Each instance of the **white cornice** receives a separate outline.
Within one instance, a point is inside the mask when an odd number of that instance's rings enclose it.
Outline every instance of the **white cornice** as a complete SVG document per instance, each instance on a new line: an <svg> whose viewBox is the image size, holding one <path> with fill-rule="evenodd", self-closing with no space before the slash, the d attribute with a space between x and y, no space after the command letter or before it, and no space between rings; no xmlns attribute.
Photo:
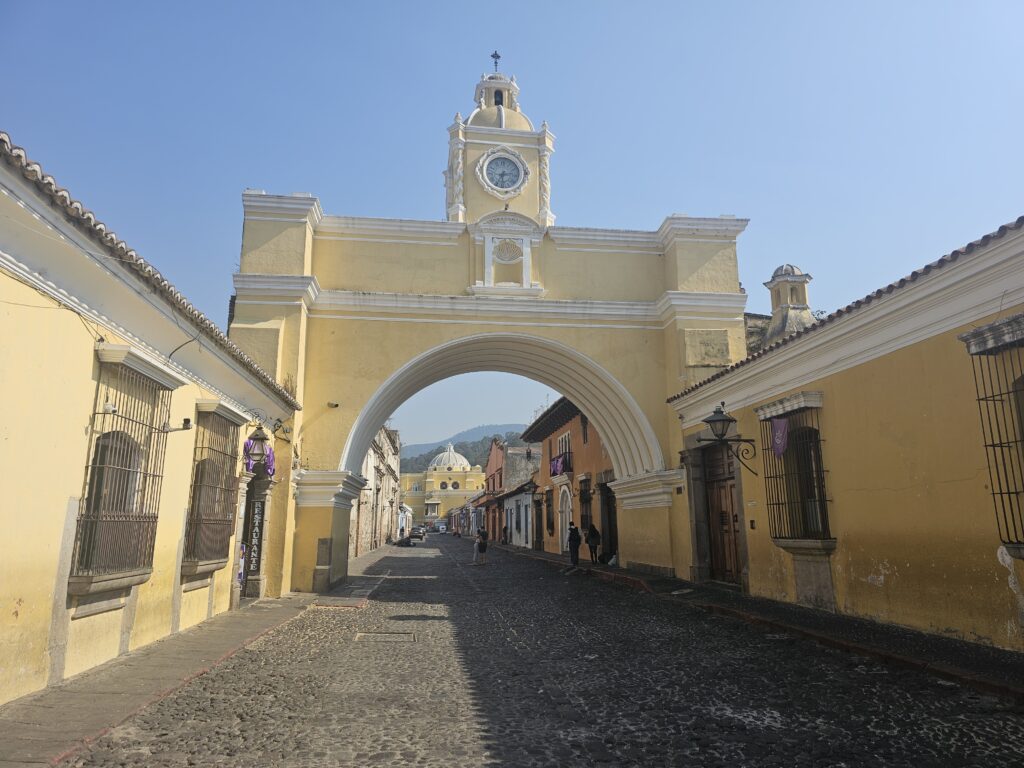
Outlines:
<svg viewBox="0 0 1024 768"><path fill-rule="evenodd" d="M466 315L470 316L509 315L530 318L601 321L670 322L677 319L717 321L735 321L741 319L747 294L731 294L688 292L667 292L657 302L547 299L522 294L526 289L519 289L516 295L481 295L463 296L323 290L318 293L312 311L384 312L433 316ZM250 275L251 280L246 295L258 295L257 280L268 280L274 276Z"/></svg>
<svg viewBox="0 0 1024 768"><path fill-rule="evenodd" d="M237 297L257 297L265 299L274 299L281 303L302 303L308 308L315 303L320 293L319 283L315 276L301 275L274 275L247 273L234 273L233 281Z"/></svg>
<svg viewBox="0 0 1024 768"><path fill-rule="evenodd" d="M476 110L466 119L465 128L467 135L471 133L479 133L485 135L504 136L509 134L520 137L542 138L544 131L533 131L473 125L471 123L472 118L480 110ZM548 130L547 135L554 139L554 136Z"/></svg>
<svg viewBox="0 0 1024 768"><path fill-rule="evenodd" d="M467 287L467 291L474 296L483 296L496 297L501 296L515 298L519 297L524 298L538 298L545 296L545 291L542 287L535 285L530 287L516 286L507 286L497 285L493 286L475 285Z"/></svg>
<svg viewBox="0 0 1024 768"><path fill-rule="evenodd" d="M332 235L359 237L370 239L404 237L435 238L441 241L457 240L466 229L466 224L459 222L394 219L359 217L327 216L319 223L314 236L318 238Z"/></svg>
<svg viewBox="0 0 1024 768"><path fill-rule="evenodd" d="M200 399L196 401L196 409L200 412L209 412L214 413L225 418L232 423L238 426L248 423L250 417L246 414L238 410L227 403L218 399Z"/></svg>
<svg viewBox="0 0 1024 768"><path fill-rule="evenodd" d="M672 505L673 488L684 485L684 471L676 469L656 472L616 481L608 484L614 492L618 508L623 510L668 507Z"/></svg>
<svg viewBox="0 0 1024 768"><path fill-rule="evenodd" d="M321 221L324 215L318 199L311 195L298 194L288 195L272 195L260 190L247 190L242 193L244 218L248 220L265 220L307 222L315 228Z"/></svg>
<svg viewBox="0 0 1024 768"><path fill-rule="evenodd" d="M692 217L675 214L666 218L657 232L657 237L664 247L668 247L674 240L705 240L709 239L734 240L746 227L750 220L727 216L722 216L714 218L706 217Z"/></svg>
<svg viewBox="0 0 1024 768"><path fill-rule="evenodd" d="M173 390L186 384L188 380L172 370L128 345L112 344L100 341L96 346L97 354L102 363L121 364L149 378L168 390Z"/></svg>
<svg viewBox="0 0 1024 768"><path fill-rule="evenodd" d="M731 410L751 406L816 381L1024 303L1024 230L1003 237L985 249L918 276L912 284L873 300L871 304L832 321L826 326L768 352L671 402L686 428L697 425L723 399Z"/></svg>
<svg viewBox="0 0 1024 768"><path fill-rule="evenodd" d="M806 408L821 408L823 401L823 393L815 391L803 391L754 408L759 420L764 421L772 418Z"/></svg>
<svg viewBox="0 0 1024 768"><path fill-rule="evenodd" d="M641 249L657 254L664 252L656 232L612 229L557 227L550 227L547 231L554 242L561 248L568 248L572 246L583 246L591 249L595 247L604 246L610 249L618 248Z"/></svg>
<svg viewBox="0 0 1024 768"><path fill-rule="evenodd" d="M295 475L295 498L297 507L334 507L337 494L350 503L366 485L366 479L347 471L301 470Z"/></svg>

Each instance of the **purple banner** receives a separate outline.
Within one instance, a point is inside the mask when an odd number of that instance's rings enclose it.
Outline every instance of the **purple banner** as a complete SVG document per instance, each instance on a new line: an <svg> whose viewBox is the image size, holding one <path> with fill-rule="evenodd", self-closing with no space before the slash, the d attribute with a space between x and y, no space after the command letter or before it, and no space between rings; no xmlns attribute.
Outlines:
<svg viewBox="0 0 1024 768"><path fill-rule="evenodd" d="M771 419L772 447L774 453L776 457L781 458L785 452L788 445L788 432L789 422L787 417Z"/></svg>

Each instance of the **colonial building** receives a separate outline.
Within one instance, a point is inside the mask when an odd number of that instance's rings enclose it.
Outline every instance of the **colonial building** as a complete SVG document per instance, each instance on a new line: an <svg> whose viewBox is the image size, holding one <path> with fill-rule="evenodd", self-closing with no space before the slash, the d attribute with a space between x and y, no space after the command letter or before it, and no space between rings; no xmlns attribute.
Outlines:
<svg viewBox="0 0 1024 768"><path fill-rule="evenodd" d="M541 462L535 477L536 489L533 538L547 552L560 553L568 551L567 537L570 520L586 532L593 523L602 535L601 552L609 557L618 552L618 517L615 495L611 485L615 479L612 463L596 429L572 402L562 397L540 414L522 434L522 440L539 443L541 450ZM662 571L658 566L644 563L640 556L631 564L633 568Z"/></svg>
<svg viewBox="0 0 1024 768"><path fill-rule="evenodd" d="M806 274L789 264L779 268L767 284L772 293L773 314L768 347L684 390L669 400L683 425L688 515L673 535L678 560L690 564L679 576L735 582L752 594L1024 651L1024 505L1024 217L807 326L807 316L792 318L807 309ZM715 440L727 427L733 443Z"/></svg>
<svg viewBox="0 0 1024 768"><path fill-rule="evenodd" d="M682 438L666 398L746 356L745 295L739 284L735 243L748 222L733 216L658 215L646 230L556 224L555 136L548 124L528 117L517 79L496 71L481 76L447 128L420 125L399 101L385 120L405 119L409 130L441 130L437 163L445 172L444 221L422 221L326 215L314 196L245 191L241 256L230 336L280 380L294 381L305 406L301 429L303 472L298 482L292 584L295 589L315 589L321 572L330 584L344 577L351 509L363 486L362 462L379 428L412 394L444 378L472 371L502 371L526 376L557 389L581 410L600 434L614 472L614 496L623 512L616 545L622 562L686 571L688 560L675 554L673 523L687 514L677 457ZM428 503L439 519L456 505L454 483L471 492L444 464L428 477L407 478L408 503L425 519ZM329 540L330 564L317 565L325 540ZM381 155L380 164L401 163L400 153Z"/></svg>
<svg viewBox="0 0 1024 768"><path fill-rule="evenodd" d="M482 489L484 484L484 474L479 465L471 466L466 458L456 451L450 442L446 449L433 458L425 472L401 474L402 500L412 509L415 522L431 525L448 519L450 511L461 506L467 499Z"/></svg>
<svg viewBox="0 0 1024 768"><path fill-rule="evenodd" d="M528 508L524 514L532 517L532 496L528 503L526 497L532 494L532 479L540 464L539 446L510 446L499 437L494 437L491 443L485 468L485 492L475 502L476 507L481 511L485 527L491 540L512 544L516 521L515 514L517 507L521 510L524 502ZM516 542L521 545L523 539L521 511L519 520L519 536Z"/></svg>
<svg viewBox="0 0 1024 768"><path fill-rule="evenodd" d="M377 548L388 541L397 538L401 527L400 466L400 441L398 432L385 426L379 430L364 460L362 474L367 480L366 486L361 490L358 502L353 504L349 543L349 557L356 557Z"/></svg>
<svg viewBox="0 0 1024 768"><path fill-rule="evenodd" d="M236 346L161 275L4 135L0 135L0 359L4 360L0 389L5 406L0 461L7 470L0 519L4 533L0 542L0 640L5 660L0 666L0 703L42 688L230 609L244 585L246 595L277 594L290 589L287 540L295 413L300 407L295 397ZM276 450L276 458L255 459L267 444Z"/></svg>

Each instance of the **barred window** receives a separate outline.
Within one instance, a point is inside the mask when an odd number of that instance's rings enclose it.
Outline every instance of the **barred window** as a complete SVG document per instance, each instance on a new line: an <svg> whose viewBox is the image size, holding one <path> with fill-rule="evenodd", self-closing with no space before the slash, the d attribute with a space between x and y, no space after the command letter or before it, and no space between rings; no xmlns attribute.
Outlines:
<svg viewBox="0 0 1024 768"><path fill-rule="evenodd" d="M166 439L163 427L169 418L170 391L156 381L125 365L114 363L101 363L95 410L92 418L90 459L86 469L85 493L79 509L71 573L72 577L99 576L151 569L156 530Z"/></svg>
<svg viewBox="0 0 1024 768"><path fill-rule="evenodd" d="M958 337L966 344L973 363L976 391L990 481L990 486L1000 539L1015 556L1024 557L1024 313L982 327Z"/></svg>
<svg viewBox="0 0 1024 768"><path fill-rule="evenodd" d="M554 506L553 497L553 490L545 490L544 499L546 511L546 525L548 534L553 535L555 531Z"/></svg>
<svg viewBox="0 0 1024 768"><path fill-rule="evenodd" d="M225 565L228 557L237 505L239 426L215 411L198 412L189 509L186 529L183 558L183 570L194 571L203 564Z"/></svg>
<svg viewBox="0 0 1024 768"><path fill-rule="evenodd" d="M826 471L823 464L818 416L819 408L806 407L798 410L767 418L762 417L762 450L765 467L765 477L770 533L774 539L831 539L828 518L828 501L825 482Z"/></svg>
<svg viewBox="0 0 1024 768"><path fill-rule="evenodd" d="M589 478L584 478L579 481L579 492L581 523L581 528L585 533L592 523L592 499L591 482Z"/></svg>

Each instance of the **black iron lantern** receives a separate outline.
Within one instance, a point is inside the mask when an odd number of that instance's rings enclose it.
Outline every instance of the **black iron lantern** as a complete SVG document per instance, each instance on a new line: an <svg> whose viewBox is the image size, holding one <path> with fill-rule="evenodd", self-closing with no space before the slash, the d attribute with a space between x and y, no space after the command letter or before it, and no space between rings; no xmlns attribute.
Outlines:
<svg viewBox="0 0 1024 768"><path fill-rule="evenodd" d="M724 411L724 401L720 405L715 407L713 413L709 416L702 420L709 427L716 441L725 441L728 433L731 426L736 423L736 420Z"/></svg>
<svg viewBox="0 0 1024 768"><path fill-rule="evenodd" d="M726 447L729 451L745 468L756 476L756 472L743 459L753 459L756 455L756 448L753 440L736 437L728 437L729 430L737 421L724 410L724 400L720 405L715 407L711 415L701 421L707 425L713 436L711 439L698 437L697 442L712 442ZM736 445L740 446L738 451Z"/></svg>

